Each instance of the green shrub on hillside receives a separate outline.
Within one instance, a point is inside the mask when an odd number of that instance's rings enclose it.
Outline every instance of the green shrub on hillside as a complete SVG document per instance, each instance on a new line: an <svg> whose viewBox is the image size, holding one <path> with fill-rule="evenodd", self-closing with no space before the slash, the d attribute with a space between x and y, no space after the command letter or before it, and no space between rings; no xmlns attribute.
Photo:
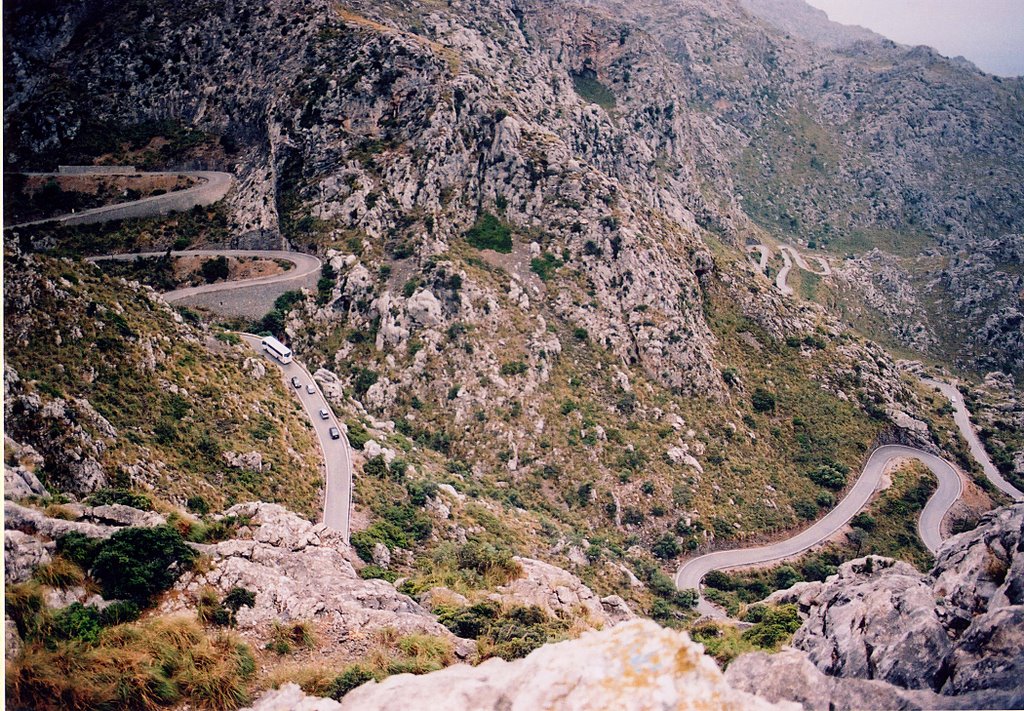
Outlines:
<svg viewBox="0 0 1024 711"><path fill-rule="evenodd" d="M512 249L511 229L492 214L485 211L478 219L474 226L465 233L465 237L470 245L478 249L488 249L503 253L510 253Z"/></svg>
<svg viewBox="0 0 1024 711"><path fill-rule="evenodd" d="M108 599L129 599L143 606L147 606L155 595L170 588L182 572L189 570L198 554L186 544L177 530L169 526L159 526L152 528L128 528L117 531L101 545L92 566L92 572L101 585L104 597Z"/></svg>
<svg viewBox="0 0 1024 711"><path fill-rule="evenodd" d="M128 506L146 511L152 511L152 501L148 496L134 493L125 489L100 489L86 499L86 503L92 506L97 506L114 504L118 504Z"/></svg>
<svg viewBox="0 0 1024 711"><path fill-rule="evenodd" d="M840 490L846 485L848 468L842 466L825 464L817 467L807 472L807 476L816 484L835 490Z"/></svg>
<svg viewBox="0 0 1024 711"><path fill-rule="evenodd" d="M765 413L774 411L776 406L776 400L774 394L761 388L756 388L751 398L752 405L755 411Z"/></svg>

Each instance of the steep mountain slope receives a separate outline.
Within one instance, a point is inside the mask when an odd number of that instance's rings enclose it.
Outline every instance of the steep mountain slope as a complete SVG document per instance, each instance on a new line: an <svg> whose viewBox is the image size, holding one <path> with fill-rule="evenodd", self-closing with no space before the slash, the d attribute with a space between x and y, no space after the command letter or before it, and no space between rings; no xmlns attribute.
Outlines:
<svg viewBox="0 0 1024 711"><path fill-rule="evenodd" d="M235 337L191 325L147 288L104 277L91 265L7 251L5 255L5 433L26 449L19 455L17 445L8 451L15 461L30 461L51 491L85 495L104 488L134 489L153 492L159 499L181 506L197 496L213 508L252 498L286 502L307 516L316 516L320 506L318 446L278 379Z"/></svg>
<svg viewBox="0 0 1024 711"><path fill-rule="evenodd" d="M691 601L663 574L684 551L737 545L789 530L830 510L875 445L891 441L962 454L949 412L900 369L888 352L844 323L964 367L1019 367L1021 333L1015 311L1020 285L1021 82L997 82L923 50L865 41L827 51L773 29L732 2L504 0L421 2L214 0L198 4L82 0L66 3L12 2L5 5L5 169L29 170L78 161L233 170L239 183L220 206L179 216L76 230L49 226L9 234L7 307L9 433L40 451L49 493L25 497L39 507L107 487L149 489L172 510L200 490L206 504L240 528L238 538L206 548L202 566L182 578L161 609L185 606L212 615L236 586L276 586L235 621L271 646L307 645L300 617L345 617L348 602L330 609L306 570L299 586L255 560L336 560L348 546L276 508L237 503L249 498L284 502L312 519L318 494L311 438L275 377L268 380L220 328L226 325L275 331L316 374L357 450L352 561L362 577L402 583L356 583L354 567L334 582L347 596L403 608L439 638L438 621L495 655L515 656L638 610L672 626L692 619ZM36 252L69 255L183 241L315 251L326 264L316 291L289 294L259 324L224 323L214 313L175 312L145 289ZM801 298L784 297L746 257L746 244L788 241L846 260L835 277L792 276ZM390 639L418 659L377 656L373 675L445 665L455 659L446 645ZM330 640L370 644L336 620L321 632ZM570 566L579 577L565 578L524 555ZM281 672L314 686L324 677L305 668ZM11 468L29 470L36 456L27 448ZM263 513L282 525L250 526ZM296 625L273 628L275 614Z"/></svg>
<svg viewBox="0 0 1024 711"><path fill-rule="evenodd" d="M661 39L642 30L646 18L618 9L636 25L595 8L495 0L468 14L465 8L392 4L236 3L183 14L171 3L112 5L96 1L59 16L35 5L9 7L12 27L41 26L33 44L12 43L7 58L15 101L6 112L12 162L25 165L58 154L103 158L160 145L178 150L164 118L201 132L189 148L219 166L230 148L241 186L229 199L231 241L276 243L275 227L296 246L328 255L338 282L296 305L286 333L310 364L338 377L335 402L393 452L405 449L427 476L534 512L557 540L570 533L608 537L611 550L663 540L669 557L680 549L786 528L801 521L794 507L825 506L827 491L806 492L807 474L821 465L855 470L876 438L905 437L891 427L907 413L938 423L883 352L844 331L822 311L779 298L736 249L756 227L745 217L729 166L749 130L767 125L780 98L758 89L783 84L793 71L782 53L797 51L737 9L681 5ZM378 485L363 483L362 498L386 510ZM683 61L698 48L715 62ZM759 60L751 71L739 71L745 56ZM932 438L924 424L911 437ZM710 107L721 98L736 109Z"/></svg>

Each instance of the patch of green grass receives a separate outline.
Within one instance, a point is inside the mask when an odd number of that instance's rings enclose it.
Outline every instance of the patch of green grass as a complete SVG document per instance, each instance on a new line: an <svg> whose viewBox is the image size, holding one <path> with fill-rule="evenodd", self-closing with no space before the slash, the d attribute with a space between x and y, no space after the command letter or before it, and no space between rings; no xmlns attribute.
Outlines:
<svg viewBox="0 0 1024 711"><path fill-rule="evenodd" d="M559 258L549 252L543 252L540 257L534 258L530 261L531 270L539 276L542 280L546 282L552 279L558 269L563 263Z"/></svg>

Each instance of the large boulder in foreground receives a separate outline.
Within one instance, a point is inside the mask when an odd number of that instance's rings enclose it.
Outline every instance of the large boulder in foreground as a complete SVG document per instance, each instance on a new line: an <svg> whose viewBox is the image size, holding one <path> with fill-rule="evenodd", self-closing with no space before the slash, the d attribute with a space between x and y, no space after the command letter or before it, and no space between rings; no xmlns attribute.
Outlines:
<svg viewBox="0 0 1024 711"><path fill-rule="evenodd" d="M684 633L663 628L648 620L631 620L607 630L589 632L574 640L543 646L523 659L510 662L495 658L476 666L458 665L421 676L403 674L390 677L380 683L370 682L348 693L339 706L298 695L293 687L269 693L254 704L254 711L283 711L298 708L322 711L333 709L368 711L407 708L453 711L508 711L616 709L624 711L646 709L671 709L679 711L797 711L798 705L787 702L773 703L729 687L713 660Z"/></svg>
<svg viewBox="0 0 1024 711"><path fill-rule="evenodd" d="M934 568L925 576L904 563L873 556L844 563L837 574L820 583L802 583L770 596L769 602L797 604L805 621L792 640L793 649L777 655L749 654L735 659L725 676L736 687L774 699L796 699L808 709L889 708L1024 708L1024 555L1024 502L995 510L983 517L975 530L948 539L939 550Z"/></svg>
<svg viewBox="0 0 1024 711"><path fill-rule="evenodd" d="M457 656L466 657L476 649L474 641L457 638L429 612L384 580L360 578L351 562L353 553L340 532L308 521L278 505L260 502L235 505L225 514L249 520L239 537L201 548L212 560L209 566L184 574L175 587L181 594L166 598L160 609L165 612L194 608L205 589L212 588L222 597L235 587L255 592L255 604L238 609L237 626L244 636L263 637L274 622L307 621L316 623L321 640L359 652L371 630L390 628L403 635L417 633L452 639Z"/></svg>

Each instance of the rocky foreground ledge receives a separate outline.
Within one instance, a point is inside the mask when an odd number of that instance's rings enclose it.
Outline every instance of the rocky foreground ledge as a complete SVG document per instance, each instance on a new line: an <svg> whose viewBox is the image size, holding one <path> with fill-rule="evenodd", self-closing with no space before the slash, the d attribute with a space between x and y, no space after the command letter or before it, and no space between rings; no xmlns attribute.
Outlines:
<svg viewBox="0 0 1024 711"><path fill-rule="evenodd" d="M982 518L977 529L952 537L942 545L933 569L925 575L905 563L874 556L850 561L824 582L801 583L772 595L769 602L797 604L805 621L792 640L792 648L774 655L748 654L737 658L725 673L729 684L767 698L797 700L807 709L891 708L895 709L1024 708L1024 503L994 510Z"/></svg>
<svg viewBox="0 0 1024 711"><path fill-rule="evenodd" d="M681 711L796 711L800 706L787 702L772 703L729 686L715 663L686 634L663 628L648 620L631 620L606 630L587 633L574 640L544 646L524 658L510 663L495 657L475 667L462 664L421 676L403 674L390 677L380 683L370 682L347 694L341 702L305 696L293 683L265 695L252 707L252 711L327 711L336 710L369 711L404 708L431 709L499 709L507 711L610 709L677 709Z"/></svg>
<svg viewBox="0 0 1024 711"><path fill-rule="evenodd" d="M773 595L769 602L797 604L804 621L790 647L776 654L745 654L735 659L724 675L686 634L665 629L648 620L633 620L565 642L544 646L523 659L509 663L495 658L475 667L460 665L422 676L400 675L359 687L339 702L307 696L294 684L266 693L252 708L256 711L318 711L401 708L413 703L420 709L727 709L803 708L814 711L869 708L914 709L1024 708L1024 517L1024 503L987 513L975 530L951 538L941 547L934 568L925 575L905 563L875 556L850 561L825 582L802 583Z"/></svg>

